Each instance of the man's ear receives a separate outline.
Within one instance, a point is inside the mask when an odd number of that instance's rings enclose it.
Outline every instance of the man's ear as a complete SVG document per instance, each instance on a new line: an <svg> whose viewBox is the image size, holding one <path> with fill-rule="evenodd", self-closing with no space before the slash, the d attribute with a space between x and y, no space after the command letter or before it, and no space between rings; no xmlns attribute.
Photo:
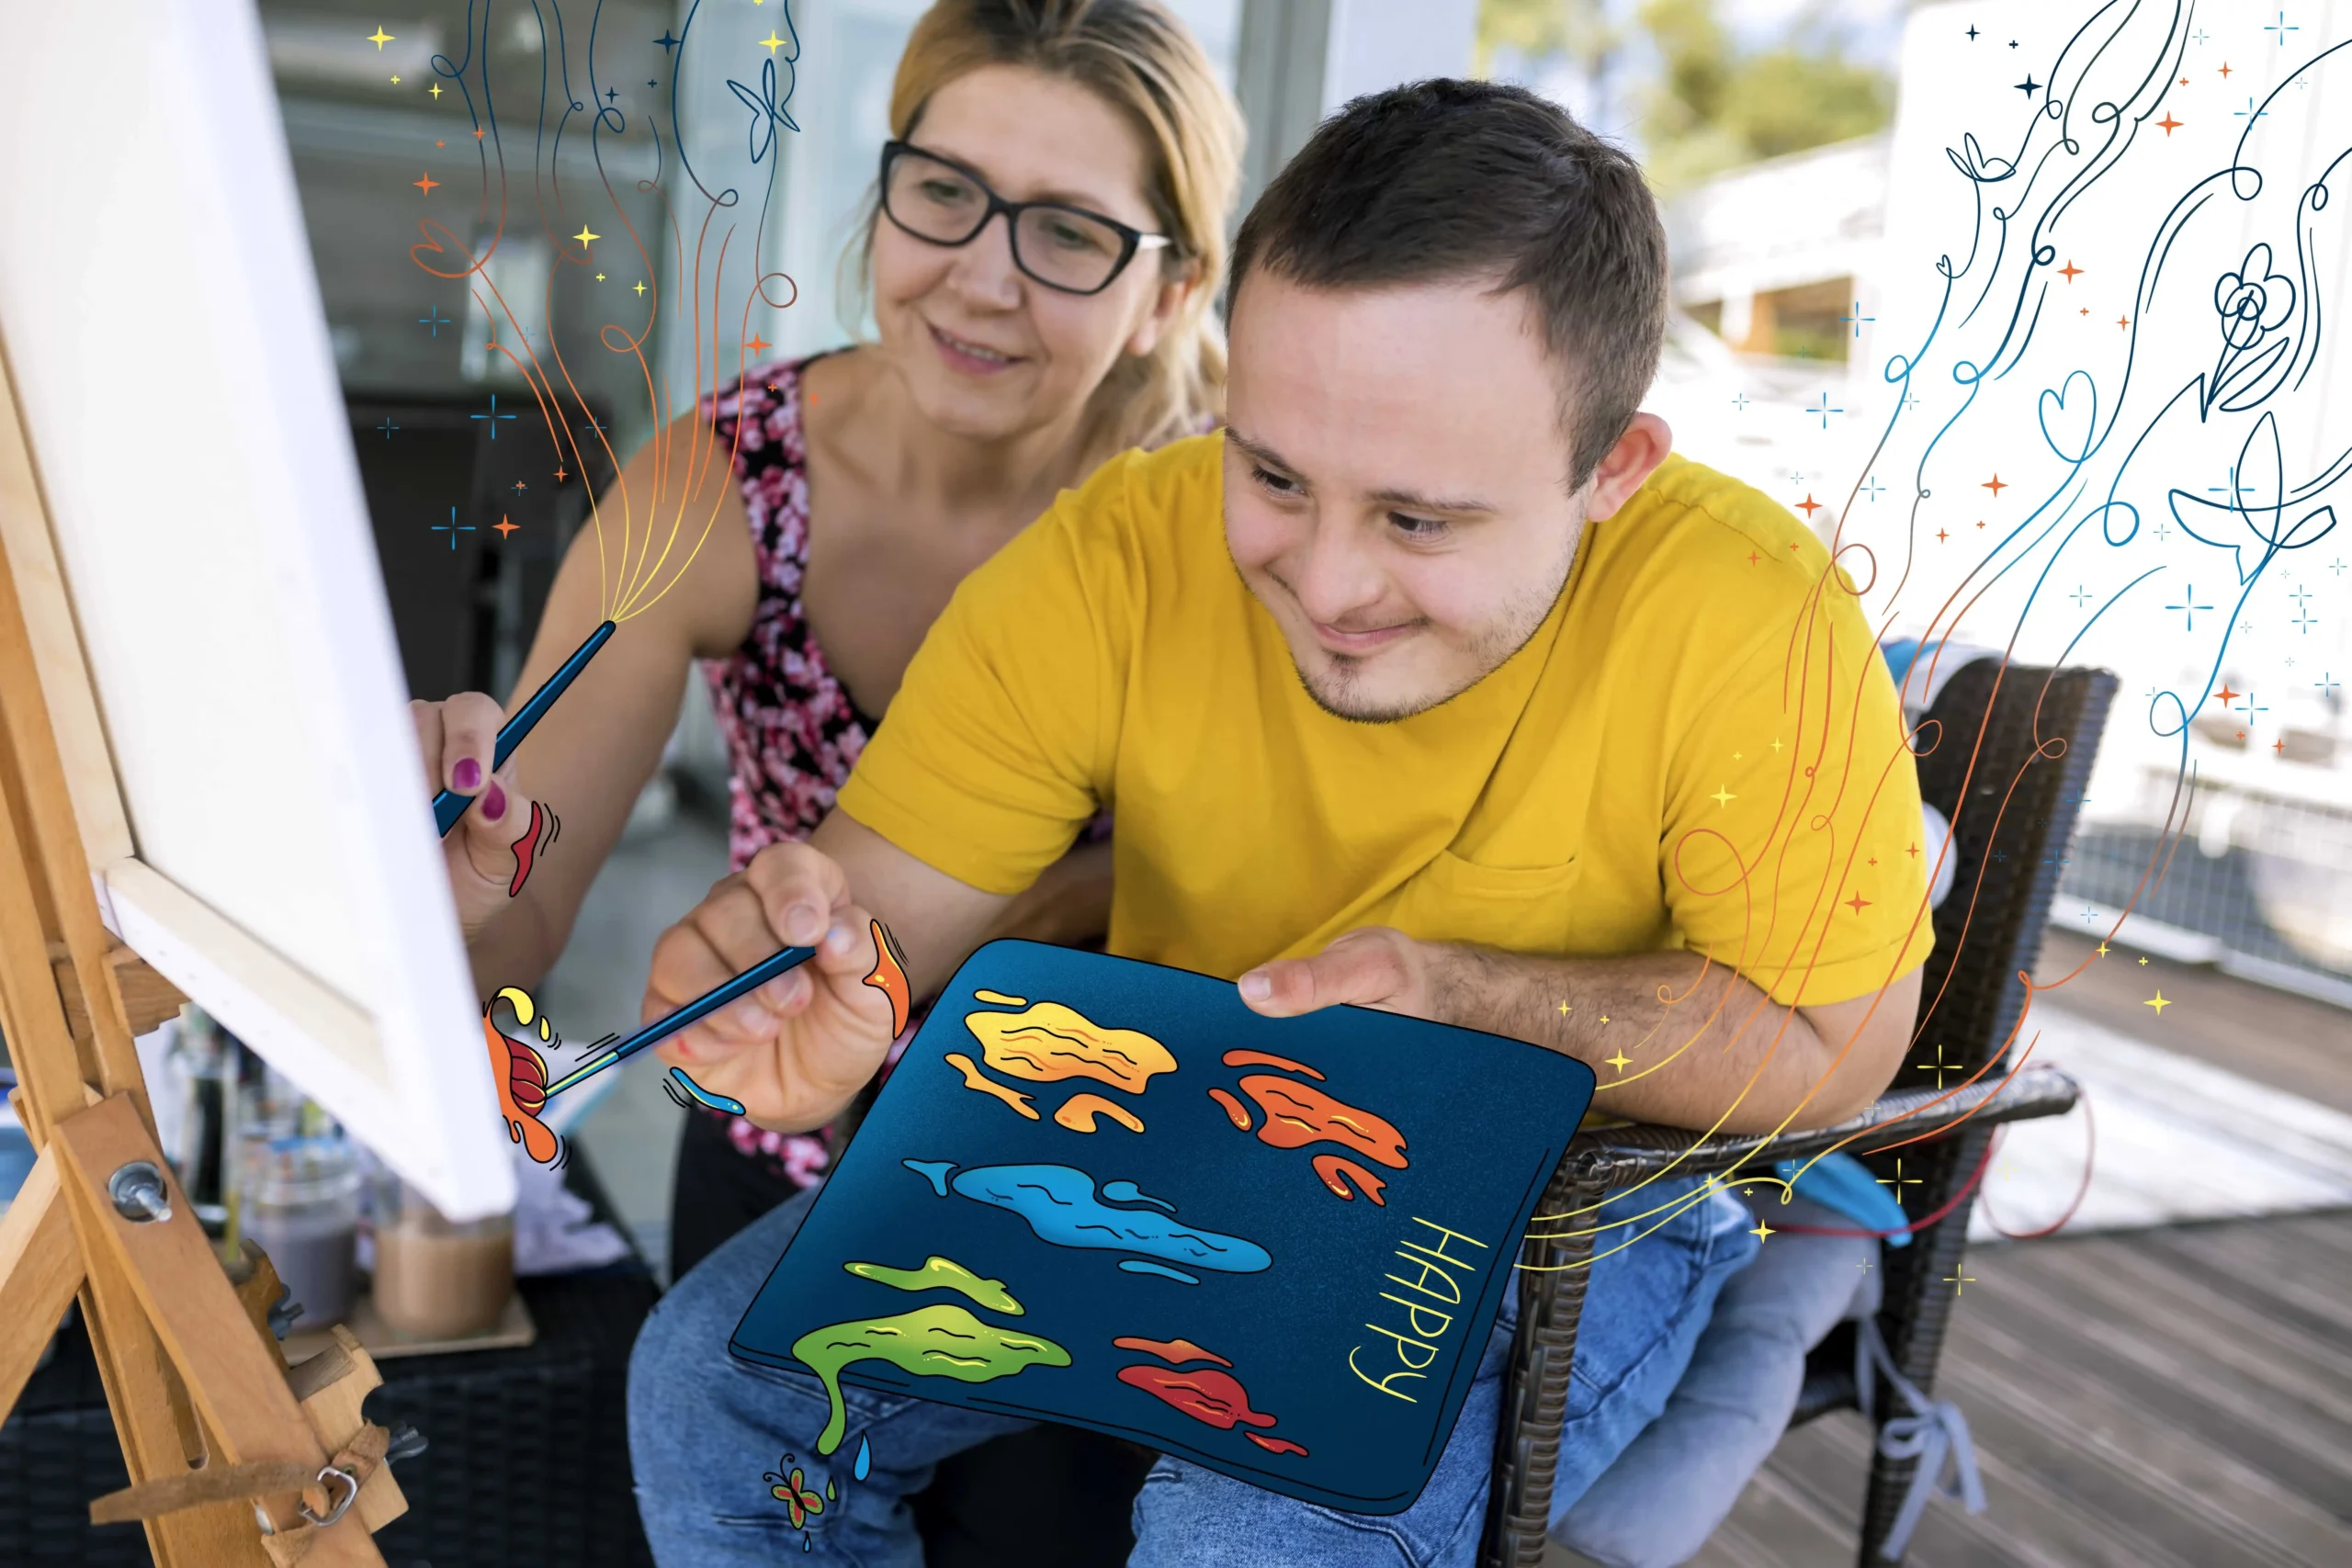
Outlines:
<svg viewBox="0 0 2352 1568"><path fill-rule="evenodd" d="M1595 468L1586 515L1589 521L1605 521L1633 495L1671 452L1672 432L1665 420L1653 412L1637 412L1623 434Z"/></svg>
<svg viewBox="0 0 2352 1568"><path fill-rule="evenodd" d="M1137 357L1147 356L1154 351L1163 334L1178 317L1201 280L1198 262L1188 263L1181 274L1164 277L1151 298L1150 306L1126 342L1125 352Z"/></svg>

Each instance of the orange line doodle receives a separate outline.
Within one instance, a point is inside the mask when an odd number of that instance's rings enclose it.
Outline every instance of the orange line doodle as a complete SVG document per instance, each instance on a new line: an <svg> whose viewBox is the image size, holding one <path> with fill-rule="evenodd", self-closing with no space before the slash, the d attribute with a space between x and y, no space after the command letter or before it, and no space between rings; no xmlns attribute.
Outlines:
<svg viewBox="0 0 2352 1568"><path fill-rule="evenodd" d="M1327 1153L1314 1156L1310 1164L1323 1183L1343 1200L1352 1201L1355 1195L1340 1179L1342 1173L1353 1179L1358 1189L1376 1206L1385 1206L1385 1200L1381 1195L1386 1184L1385 1179L1345 1157Z"/></svg>
<svg viewBox="0 0 2352 1568"><path fill-rule="evenodd" d="M1310 1066L1275 1055L1248 1049L1237 1049L1226 1052L1221 1059L1227 1066L1266 1066L1295 1072L1317 1081L1326 1081L1325 1075Z"/></svg>
<svg viewBox="0 0 2352 1568"><path fill-rule="evenodd" d="M1208 1095L1223 1108L1230 1120L1238 1129L1246 1132L1250 1130L1252 1123L1250 1113L1230 1092L1222 1088L1213 1087L1207 1090Z"/></svg>
<svg viewBox="0 0 2352 1568"><path fill-rule="evenodd" d="M1121 1106L1090 1091L1074 1095L1056 1111L1054 1118L1057 1124L1080 1133L1091 1134L1097 1131L1097 1118L1105 1115L1138 1134L1146 1130L1141 1120Z"/></svg>
<svg viewBox="0 0 2352 1568"><path fill-rule="evenodd" d="M548 1081L544 1065L534 1049L511 1040L496 1027L489 1010L485 1010L482 1026L500 1107L513 1142L522 1144L534 1162L543 1165L554 1160L560 1147L557 1134L538 1120L537 1112L545 1104L544 1089ZM524 1014L524 1007L517 1006L518 1016Z"/></svg>
<svg viewBox="0 0 2352 1568"><path fill-rule="evenodd" d="M947 1064L957 1068L964 1075L965 1088L996 1097L1030 1121L1041 1120L1039 1113L1033 1108L1028 1095L1013 1090L989 1078L969 1057L960 1053L948 1053L944 1059Z"/></svg>
<svg viewBox="0 0 2352 1568"><path fill-rule="evenodd" d="M892 1010L892 1039L904 1033L911 1005L910 984L905 973L902 956L892 936L878 919L870 919L870 925L876 953L875 967L864 979L863 984L881 990L889 1001Z"/></svg>

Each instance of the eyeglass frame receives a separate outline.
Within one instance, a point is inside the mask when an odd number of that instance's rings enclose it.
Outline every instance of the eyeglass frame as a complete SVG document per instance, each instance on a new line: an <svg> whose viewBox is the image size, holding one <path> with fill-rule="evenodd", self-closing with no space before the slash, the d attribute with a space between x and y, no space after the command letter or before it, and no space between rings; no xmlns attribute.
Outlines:
<svg viewBox="0 0 2352 1568"><path fill-rule="evenodd" d="M902 140L887 141L882 151L876 197L879 212L902 232L921 242L945 248L957 248L973 243L1001 212L1007 216L1008 249L1018 270L1042 286L1080 298L1097 296L1117 280L1140 250L1176 246L1174 237L1162 233L1149 233L1091 209L1058 201L1009 201L1000 196L978 173L967 164ZM1069 213L1106 226L1119 237L1123 248L1103 282L1091 289L1080 289L1047 279L1027 265L1021 254L1017 235L1020 217L1031 209ZM948 167L969 178L988 200L983 218L963 240L945 241L917 231L889 210L889 172L895 160L909 153Z"/></svg>

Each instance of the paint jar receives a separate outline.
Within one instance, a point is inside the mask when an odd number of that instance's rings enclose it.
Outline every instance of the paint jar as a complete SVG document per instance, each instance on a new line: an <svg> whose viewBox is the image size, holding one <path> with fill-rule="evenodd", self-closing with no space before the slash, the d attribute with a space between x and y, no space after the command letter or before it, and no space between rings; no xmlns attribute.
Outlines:
<svg viewBox="0 0 2352 1568"><path fill-rule="evenodd" d="M320 1329L347 1318L353 1300L359 1175L351 1145L339 1135L248 1141L243 1149L239 1228L263 1249L301 1311L294 1325L298 1333Z"/></svg>
<svg viewBox="0 0 2352 1568"><path fill-rule="evenodd" d="M415 1190L387 1174L374 1185L374 1300L378 1314L388 1327L411 1339L455 1339L482 1333L498 1325L514 1288L514 1228L512 1213L463 1223L449 1221Z"/></svg>

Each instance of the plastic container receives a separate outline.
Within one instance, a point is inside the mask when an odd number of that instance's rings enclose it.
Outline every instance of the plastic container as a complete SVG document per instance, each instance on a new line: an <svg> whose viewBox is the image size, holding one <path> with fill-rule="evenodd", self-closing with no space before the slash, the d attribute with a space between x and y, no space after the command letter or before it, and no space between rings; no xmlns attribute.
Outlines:
<svg viewBox="0 0 2352 1568"><path fill-rule="evenodd" d="M298 1331L317 1330L346 1318L354 1298L359 1174L352 1146L341 1137L295 1137L249 1141L243 1149L239 1229L260 1246L302 1310L295 1324Z"/></svg>
<svg viewBox="0 0 2352 1568"><path fill-rule="evenodd" d="M377 1314L389 1328L412 1339L456 1339L484 1332L498 1325L514 1288L514 1226L511 1213L464 1223L450 1222L418 1193L387 1174L377 1179L370 1192L374 1214L374 1301Z"/></svg>

